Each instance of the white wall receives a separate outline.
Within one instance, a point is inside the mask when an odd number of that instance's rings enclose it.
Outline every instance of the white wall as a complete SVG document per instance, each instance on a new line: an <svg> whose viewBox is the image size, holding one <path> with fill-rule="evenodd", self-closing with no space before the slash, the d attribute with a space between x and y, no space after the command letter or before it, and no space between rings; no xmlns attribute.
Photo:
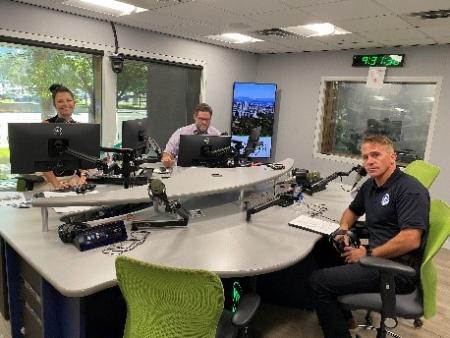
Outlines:
<svg viewBox="0 0 450 338"><path fill-rule="evenodd" d="M262 82L276 82L280 90L279 101L280 108L277 135L276 158L280 159L289 156L295 159L296 166L300 167L317 169L326 175L336 170L349 170L349 165L328 160L313 158L313 146L321 76L367 76L367 68L351 68L353 54L361 54L361 51L341 51L339 52L326 52L260 56L256 80ZM405 76L409 77L420 76L424 77L437 76L442 76L442 84L429 161L441 167L441 172L431 189L431 196L450 201L450 135L449 131L450 123L450 72L450 46L434 46L367 50L362 53L406 53L405 67L387 70L387 76Z"/></svg>
<svg viewBox="0 0 450 338"><path fill-rule="evenodd" d="M120 52L161 59L203 65L203 80L202 101L209 103L213 108L214 112L212 124L221 130L230 132L231 118L232 86L234 81L255 81L258 55L168 36L153 32L116 25ZM105 55L109 55L114 49L114 38L110 23L22 4L0 1L0 35L25 38L29 39L97 49L106 51ZM114 88L112 84L116 79L109 67L104 67L103 74L103 121L107 123L108 128L103 128L103 140L104 144L115 136L113 131L115 99ZM109 62L105 61L104 66Z"/></svg>

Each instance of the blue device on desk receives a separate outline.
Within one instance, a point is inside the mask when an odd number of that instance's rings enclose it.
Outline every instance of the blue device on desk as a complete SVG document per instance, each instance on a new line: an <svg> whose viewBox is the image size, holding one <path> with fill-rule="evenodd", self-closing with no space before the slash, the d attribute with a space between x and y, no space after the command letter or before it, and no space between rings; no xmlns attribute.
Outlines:
<svg viewBox="0 0 450 338"><path fill-rule="evenodd" d="M89 227L87 223L63 224L59 226L58 231L59 236L64 243L72 243L81 251L83 251L118 242L123 241L127 239L127 234L124 222L121 220L118 221L110 222L91 227Z"/></svg>

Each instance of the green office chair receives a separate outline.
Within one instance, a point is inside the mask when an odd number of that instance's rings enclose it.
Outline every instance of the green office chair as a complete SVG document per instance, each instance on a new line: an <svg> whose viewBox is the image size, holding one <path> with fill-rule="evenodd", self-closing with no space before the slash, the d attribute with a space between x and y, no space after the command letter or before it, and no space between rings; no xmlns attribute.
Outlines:
<svg viewBox="0 0 450 338"><path fill-rule="evenodd" d="M259 297L255 295L248 295L242 299L236 312L232 314L223 309L224 301L224 295L222 283L217 275L208 271L198 270L180 269L155 265L139 261L123 256L116 258L116 270L118 283L127 304L127 316L124 335L125 338L208 338L218 337L225 338L237 337L240 329L245 329L259 306Z"/></svg>
<svg viewBox="0 0 450 338"><path fill-rule="evenodd" d="M422 183L425 187L429 189L436 178L440 174L440 169L439 167L429 163L422 160L416 160L406 165L404 172L414 177Z"/></svg>
<svg viewBox="0 0 450 338"><path fill-rule="evenodd" d="M429 163L422 160L415 160L406 166L404 172L416 178L420 182L428 189L429 189L440 172L440 168L439 167ZM368 234L364 222L358 222L355 226L355 230L357 234L360 238L367 238ZM368 312L365 317L367 327L372 325L372 320L370 312ZM423 326L422 320L418 319L414 321L414 325L417 327Z"/></svg>
<svg viewBox="0 0 450 338"><path fill-rule="evenodd" d="M351 294L339 297L339 301L344 309L352 310L361 309L379 312L381 316L380 328L362 324L360 327L377 330L377 338L383 338L387 336L401 337L386 329L397 327L397 317L416 320L421 317L430 318L436 313L436 293L437 283L436 270L432 261L434 257L450 235L450 206L445 202L438 200L432 200L431 203L429 232L421 268L421 286L409 294L395 295L395 287L394 274L399 273L412 276L416 273L413 268L390 260L378 257L363 257L360 262L364 266L380 270L380 293L373 293ZM388 325L391 321L395 325Z"/></svg>

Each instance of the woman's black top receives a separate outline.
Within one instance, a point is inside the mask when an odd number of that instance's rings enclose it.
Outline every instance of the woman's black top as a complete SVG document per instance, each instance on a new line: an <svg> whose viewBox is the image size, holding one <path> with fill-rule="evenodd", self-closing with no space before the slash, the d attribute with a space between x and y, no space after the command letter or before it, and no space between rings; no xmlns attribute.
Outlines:
<svg viewBox="0 0 450 338"><path fill-rule="evenodd" d="M49 123L77 123L74 119L66 120L57 115L55 116L50 118L46 120L45 121ZM75 174L75 171L71 170L65 170L61 172L54 172L55 176L59 177L66 176L71 176Z"/></svg>

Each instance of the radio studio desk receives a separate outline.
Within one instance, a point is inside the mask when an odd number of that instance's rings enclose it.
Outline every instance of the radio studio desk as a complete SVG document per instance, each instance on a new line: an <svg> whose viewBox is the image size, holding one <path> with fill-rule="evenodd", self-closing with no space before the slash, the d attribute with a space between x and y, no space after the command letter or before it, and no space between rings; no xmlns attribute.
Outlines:
<svg viewBox="0 0 450 338"><path fill-rule="evenodd" d="M293 160L285 159L283 170L274 170L264 166L247 168L189 168L173 175L164 181L169 199L179 198L190 209L190 201L197 201L195 207L201 208L204 216L191 218L186 228L163 229L152 229L144 244L123 254L137 259L157 264L183 268L205 269L216 273L223 278L261 275L282 269L299 261L309 253L319 235L290 227L286 224L297 215L292 205L286 208L274 206L253 215L250 222L246 222L239 197L242 191L259 184L273 184L277 178L288 173L293 166ZM5 243L12 332L13 337L23 337L21 330L28 337L66 338L91 336L86 324L90 297L116 285L115 257L102 253L103 247L81 252L74 245L62 243L57 234L60 216L50 210L48 216L48 231L42 231L40 207L76 205L107 205L144 202L149 201L146 185L96 194L71 197L34 199L33 203L36 207L25 209L3 208L0 224L0 234ZM328 214L337 217L342 211L345 200L337 185L330 184L330 188L308 200L327 203Z"/></svg>

